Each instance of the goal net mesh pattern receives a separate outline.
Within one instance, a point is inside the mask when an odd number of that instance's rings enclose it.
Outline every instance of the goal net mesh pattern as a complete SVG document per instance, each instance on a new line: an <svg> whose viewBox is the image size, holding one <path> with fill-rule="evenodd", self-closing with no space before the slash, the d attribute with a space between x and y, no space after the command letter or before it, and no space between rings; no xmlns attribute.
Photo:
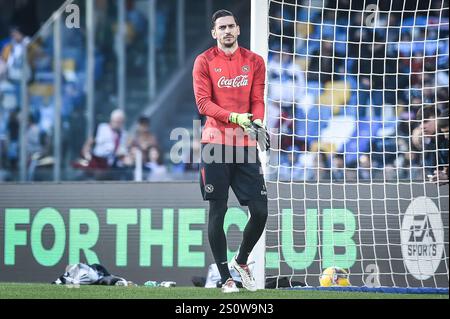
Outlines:
<svg viewBox="0 0 450 319"><path fill-rule="evenodd" d="M382 1L270 0L267 75L267 124L272 132L272 146L268 160L266 179L269 190L269 218L266 229L266 278L288 280L292 286L303 284L318 286L322 269L334 266L349 270L351 284L357 286L422 287L448 287L449 278L448 271L448 135L448 131L449 41L448 1Z"/></svg>

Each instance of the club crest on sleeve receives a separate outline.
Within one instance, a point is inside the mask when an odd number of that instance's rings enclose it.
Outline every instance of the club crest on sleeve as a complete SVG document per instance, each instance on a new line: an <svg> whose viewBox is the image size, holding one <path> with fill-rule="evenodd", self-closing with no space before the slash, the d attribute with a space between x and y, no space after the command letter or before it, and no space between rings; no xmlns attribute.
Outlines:
<svg viewBox="0 0 450 319"><path fill-rule="evenodd" d="M214 190L214 186L212 184L209 184L205 185L205 191L208 193L212 193Z"/></svg>

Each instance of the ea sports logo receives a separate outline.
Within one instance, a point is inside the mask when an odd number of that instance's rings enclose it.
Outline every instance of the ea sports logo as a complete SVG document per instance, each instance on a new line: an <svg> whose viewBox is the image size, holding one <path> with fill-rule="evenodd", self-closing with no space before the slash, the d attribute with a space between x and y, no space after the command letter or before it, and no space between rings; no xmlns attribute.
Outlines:
<svg viewBox="0 0 450 319"><path fill-rule="evenodd" d="M409 272L418 280L425 280L434 275L440 263L444 248L444 230L440 212L432 200L423 196L417 198L411 202L404 216L402 224L401 233L402 252L404 263Z"/></svg>

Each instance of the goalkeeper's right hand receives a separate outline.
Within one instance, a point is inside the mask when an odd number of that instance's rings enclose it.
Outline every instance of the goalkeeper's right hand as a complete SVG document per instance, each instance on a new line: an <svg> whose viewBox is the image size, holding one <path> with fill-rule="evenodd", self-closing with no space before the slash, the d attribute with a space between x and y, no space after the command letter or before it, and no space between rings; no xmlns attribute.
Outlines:
<svg viewBox="0 0 450 319"><path fill-rule="evenodd" d="M247 113L234 113L232 112L229 117L229 121L233 123L237 124L240 126L245 130L246 130L250 127L252 123L251 119L253 116L253 114Z"/></svg>

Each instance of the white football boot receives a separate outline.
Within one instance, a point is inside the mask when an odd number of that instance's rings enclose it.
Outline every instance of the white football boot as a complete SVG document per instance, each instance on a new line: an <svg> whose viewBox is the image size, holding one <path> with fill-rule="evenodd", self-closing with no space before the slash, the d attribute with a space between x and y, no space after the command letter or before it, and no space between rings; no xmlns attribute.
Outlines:
<svg viewBox="0 0 450 319"><path fill-rule="evenodd" d="M234 256L231 262L231 266L240 274L242 281L242 283L243 287L250 291L256 291L257 289L256 282L249 268L248 264L244 265L240 265L236 260L236 256Z"/></svg>
<svg viewBox="0 0 450 319"><path fill-rule="evenodd" d="M239 290L236 285L233 279L231 278L230 278L222 285L222 289L221 287L223 293L234 293L239 292Z"/></svg>

